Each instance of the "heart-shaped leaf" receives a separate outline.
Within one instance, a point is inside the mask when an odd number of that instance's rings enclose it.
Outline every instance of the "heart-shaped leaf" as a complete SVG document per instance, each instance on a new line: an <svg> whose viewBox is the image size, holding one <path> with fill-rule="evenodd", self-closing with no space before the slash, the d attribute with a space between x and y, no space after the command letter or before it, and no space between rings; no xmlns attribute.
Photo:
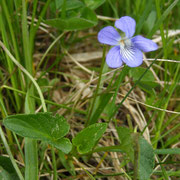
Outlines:
<svg viewBox="0 0 180 180"><path fill-rule="evenodd" d="M69 139L67 138L62 138L56 141L55 140L53 141L49 141L49 144L53 145L58 149L67 154L71 151L72 147L72 145Z"/></svg>
<svg viewBox="0 0 180 180"><path fill-rule="evenodd" d="M136 67L138 68L131 68L129 72L131 77L132 77L134 81L137 81L140 77L145 71L147 69L140 67ZM151 71L147 71L147 72L141 80L142 81L152 81L150 82L155 81L155 79L152 72Z"/></svg>
<svg viewBox="0 0 180 180"><path fill-rule="evenodd" d="M9 116L5 118L3 122L6 127L12 131L20 135L21 136L45 141L59 149L66 153L68 153L71 149L71 144L69 140L65 138L63 138L69 131L69 125L64 117L58 115L54 116L50 113L39 113L35 114L24 114Z"/></svg>
<svg viewBox="0 0 180 180"><path fill-rule="evenodd" d="M142 137L140 137L139 140L139 146L140 150L139 159L139 179L142 180L149 179L149 178L153 171L155 157L154 159L154 151L151 145Z"/></svg>
<svg viewBox="0 0 180 180"><path fill-rule="evenodd" d="M82 154L87 153L92 150L94 146L100 138L101 138L107 127L107 123L96 123L92 125L91 125L84 129L76 135L76 136L72 141L74 146L76 146L79 153Z"/></svg>

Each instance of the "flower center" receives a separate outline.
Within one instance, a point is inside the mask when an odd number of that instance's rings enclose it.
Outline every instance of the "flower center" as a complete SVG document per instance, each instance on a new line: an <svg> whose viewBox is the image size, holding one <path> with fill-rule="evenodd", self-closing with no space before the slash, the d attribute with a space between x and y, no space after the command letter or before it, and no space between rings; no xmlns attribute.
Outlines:
<svg viewBox="0 0 180 180"><path fill-rule="evenodd" d="M120 44L122 45L126 45L125 44L124 40L120 40Z"/></svg>
<svg viewBox="0 0 180 180"><path fill-rule="evenodd" d="M127 48L131 47L132 44L130 39L121 39L119 42L120 47L123 48Z"/></svg>

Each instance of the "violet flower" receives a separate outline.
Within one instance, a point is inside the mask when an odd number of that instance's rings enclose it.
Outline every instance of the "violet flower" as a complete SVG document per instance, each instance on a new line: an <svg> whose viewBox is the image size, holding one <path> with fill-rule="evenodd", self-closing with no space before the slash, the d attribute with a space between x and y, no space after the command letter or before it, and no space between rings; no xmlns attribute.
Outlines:
<svg viewBox="0 0 180 180"><path fill-rule="evenodd" d="M98 41L103 44L107 44L113 46L108 53L106 57L106 61L109 67L113 68L117 68L121 66L124 62L127 66L132 67L136 67L141 65L143 61L143 55L142 51L145 52L153 51L158 49L158 47L156 43L155 43L151 40L138 35L132 38L133 34L134 36L136 23L134 19L128 16L125 16L120 18L120 19L115 21L115 27L119 29L126 34L125 35L125 36L120 37L120 35L114 27L110 26L108 26L102 29L98 34Z"/></svg>

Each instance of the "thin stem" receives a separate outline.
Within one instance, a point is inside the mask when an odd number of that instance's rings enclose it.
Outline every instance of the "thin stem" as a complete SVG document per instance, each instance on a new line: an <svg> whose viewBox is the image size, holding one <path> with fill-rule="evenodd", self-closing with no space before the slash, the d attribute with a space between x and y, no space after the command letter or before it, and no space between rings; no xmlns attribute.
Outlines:
<svg viewBox="0 0 180 180"><path fill-rule="evenodd" d="M138 175L139 163L139 154L140 150L139 143L139 135L136 133L134 136L134 171L133 180L137 180L138 179Z"/></svg>
<svg viewBox="0 0 180 180"><path fill-rule="evenodd" d="M52 158L53 168L53 174L54 172L53 180L57 180L57 171L56 160L54 147L51 147Z"/></svg>
<svg viewBox="0 0 180 180"><path fill-rule="evenodd" d="M36 140L29 138L25 138L25 180L37 180L38 178L38 163L37 156L38 158L37 148L37 144Z"/></svg>
<svg viewBox="0 0 180 180"><path fill-rule="evenodd" d="M90 125L91 123L91 118L94 108L94 104L95 104L98 93L100 87L102 76L103 70L105 63L105 58L106 50L106 46L104 46L103 50L103 54L101 66L99 77L98 82L94 96L92 104L90 108L90 109L87 122L86 121L86 126Z"/></svg>
<svg viewBox="0 0 180 180"><path fill-rule="evenodd" d="M19 142L16 134L13 132L13 135L17 145L20 153L22 157L23 161L25 160L24 155Z"/></svg>

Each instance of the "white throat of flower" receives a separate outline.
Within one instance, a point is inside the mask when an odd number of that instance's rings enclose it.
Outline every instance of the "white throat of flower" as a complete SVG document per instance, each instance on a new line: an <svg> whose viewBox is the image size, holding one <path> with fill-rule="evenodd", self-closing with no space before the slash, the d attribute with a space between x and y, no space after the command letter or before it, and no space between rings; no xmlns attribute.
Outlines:
<svg viewBox="0 0 180 180"><path fill-rule="evenodd" d="M133 60L134 54L135 53L134 50L133 45L131 39L127 38L123 38L119 41L118 45L120 46L120 53L122 57L126 59Z"/></svg>

